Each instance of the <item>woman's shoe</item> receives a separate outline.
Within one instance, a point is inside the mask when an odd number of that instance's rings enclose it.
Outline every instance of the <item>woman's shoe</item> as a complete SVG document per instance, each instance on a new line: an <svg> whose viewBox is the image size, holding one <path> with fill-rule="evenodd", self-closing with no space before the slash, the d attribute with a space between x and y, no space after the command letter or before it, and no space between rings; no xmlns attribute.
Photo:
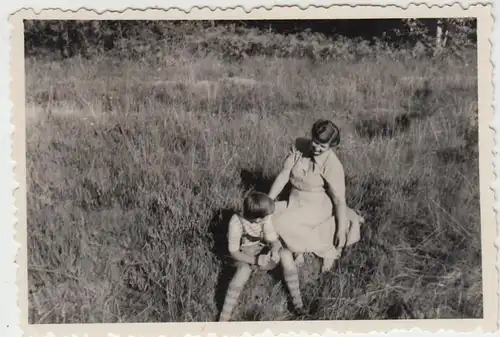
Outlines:
<svg viewBox="0 0 500 337"><path fill-rule="evenodd" d="M331 257L324 258L321 270L322 273L330 271L334 266L336 261L340 258L340 250L336 250L337 254L335 256Z"/></svg>
<svg viewBox="0 0 500 337"><path fill-rule="evenodd" d="M322 273L330 271L333 267L335 263L336 259L334 258L327 258L323 259L323 262L321 270Z"/></svg>

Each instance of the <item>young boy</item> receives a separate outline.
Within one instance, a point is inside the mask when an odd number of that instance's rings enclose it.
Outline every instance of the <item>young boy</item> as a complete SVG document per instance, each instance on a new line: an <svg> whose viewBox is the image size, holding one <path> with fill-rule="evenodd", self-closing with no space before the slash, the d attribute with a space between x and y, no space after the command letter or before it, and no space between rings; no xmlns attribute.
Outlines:
<svg viewBox="0 0 500 337"><path fill-rule="evenodd" d="M228 240L229 251L237 266L237 270L229 285L225 300L220 316L219 321L229 321L232 311L243 288L253 271L256 267L262 270L269 270L275 268L280 261L284 262L285 279L293 299L294 304L298 312L303 312L298 280L298 275L292 260L287 256L292 254L281 250L282 246L278 236L273 227L271 220L271 215L274 211L275 204L273 200L264 193L252 192L244 199L242 215L234 214L229 223ZM269 252L265 253L266 248L270 248ZM283 254L284 259L280 259Z"/></svg>

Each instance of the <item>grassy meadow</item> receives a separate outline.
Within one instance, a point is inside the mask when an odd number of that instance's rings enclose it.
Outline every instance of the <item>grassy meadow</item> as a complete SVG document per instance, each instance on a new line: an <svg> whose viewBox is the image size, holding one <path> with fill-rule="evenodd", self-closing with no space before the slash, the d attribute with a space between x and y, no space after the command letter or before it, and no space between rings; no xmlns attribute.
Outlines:
<svg viewBox="0 0 500 337"><path fill-rule="evenodd" d="M372 49L372 53L354 58L351 49L340 50L338 58L326 61L253 55L235 61L208 53L202 57L181 48L168 50L163 58L117 59L102 52L88 59L77 56L57 61L40 57L26 57L29 310L29 323L175 322L216 321L230 272L223 262L225 228L230 212L240 207L241 195L251 187L267 192L294 138L309 135L310 126L318 118L330 118L341 127L342 139L337 151L346 171L348 205L361 209L368 216L360 242L346 250L335 270L321 276L319 261L310 256L300 273L303 296L308 312L306 319L341 319L479 318L483 315L482 296L477 129L477 71L475 50L465 51L460 58L453 55L434 57L403 50L393 51ZM279 274L260 272L250 279L234 312L234 320L293 320Z"/></svg>

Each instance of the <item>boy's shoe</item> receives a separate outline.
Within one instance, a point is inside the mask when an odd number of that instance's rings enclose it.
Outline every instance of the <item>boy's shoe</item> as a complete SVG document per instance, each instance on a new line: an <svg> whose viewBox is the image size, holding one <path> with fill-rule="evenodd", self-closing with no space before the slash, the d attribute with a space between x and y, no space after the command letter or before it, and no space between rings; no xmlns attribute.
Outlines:
<svg viewBox="0 0 500 337"><path fill-rule="evenodd" d="M218 322L228 322L230 321L230 317L227 317L221 314L219 316Z"/></svg>
<svg viewBox="0 0 500 337"><path fill-rule="evenodd" d="M294 314L297 316L302 317L306 315L307 313L307 311L303 308L305 307L301 307L297 308L298 307L294 308Z"/></svg>

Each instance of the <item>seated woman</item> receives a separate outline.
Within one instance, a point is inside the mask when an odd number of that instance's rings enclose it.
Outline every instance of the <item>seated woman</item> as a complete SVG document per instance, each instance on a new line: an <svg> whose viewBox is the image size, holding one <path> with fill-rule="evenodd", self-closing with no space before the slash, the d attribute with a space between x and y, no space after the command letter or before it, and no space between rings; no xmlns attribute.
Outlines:
<svg viewBox="0 0 500 337"><path fill-rule="evenodd" d="M283 165L282 171L275 180L268 195L275 200L287 183L291 183L292 187L288 201L277 201L273 221L277 232L282 239L287 249L296 254L302 259L302 253L311 252L323 259L322 272L330 270L344 247L359 241L361 224L364 220L358 213L346 205L345 190L345 177L343 167L333 149L340 141L340 131L334 123L328 120L318 120L312 127L312 139L297 139Z"/></svg>

